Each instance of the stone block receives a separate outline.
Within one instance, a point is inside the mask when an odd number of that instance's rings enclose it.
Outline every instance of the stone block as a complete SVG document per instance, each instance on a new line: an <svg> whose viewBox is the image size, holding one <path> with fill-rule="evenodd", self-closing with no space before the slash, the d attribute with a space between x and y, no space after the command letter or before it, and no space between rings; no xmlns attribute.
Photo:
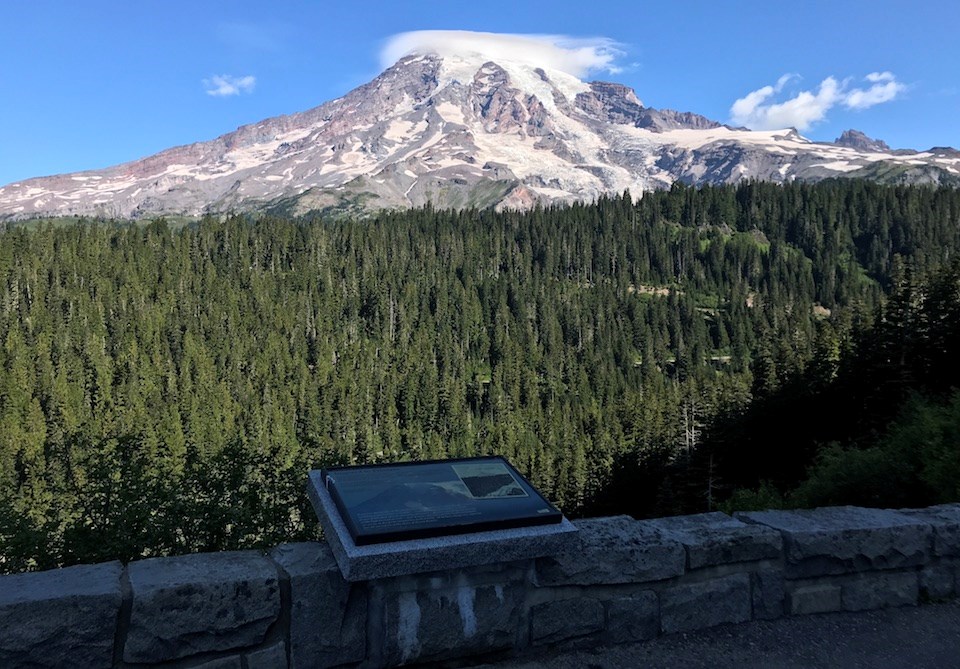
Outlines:
<svg viewBox="0 0 960 669"><path fill-rule="evenodd" d="M949 599L956 595L956 567L950 564L938 564L923 568L919 574L919 588L921 596L928 600L936 601Z"/></svg>
<svg viewBox="0 0 960 669"><path fill-rule="evenodd" d="M122 657L129 663L154 663L181 658L204 652L219 651L258 645L263 642L268 629L280 613L279 581L276 566L268 559L254 551L188 555L178 557L149 559L131 563L128 568L133 600L130 626Z"/></svg>
<svg viewBox="0 0 960 669"><path fill-rule="evenodd" d="M854 507L829 507L811 510L746 512L737 514L737 518L747 522L763 525L779 530L784 535L785 573L787 578L793 579L876 570L906 568L925 564L931 555L932 530L930 525L914 517L895 511Z"/></svg>
<svg viewBox="0 0 960 669"><path fill-rule="evenodd" d="M917 604L919 592L917 571L893 573L875 573L861 574L856 578L842 584L842 603L845 611L862 611L882 608Z"/></svg>
<svg viewBox="0 0 960 669"><path fill-rule="evenodd" d="M190 669L243 669L242 658L240 654L219 658L202 663L198 665L192 665Z"/></svg>
<svg viewBox="0 0 960 669"><path fill-rule="evenodd" d="M122 566L118 561L90 566L77 566L41 572L0 576L0 667L112 666L114 641L122 598L121 589Z"/></svg>
<svg viewBox="0 0 960 669"><path fill-rule="evenodd" d="M834 584L812 584L808 585L796 585L788 595L790 614L795 615L802 615L838 611L842 609L841 586Z"/></svg>
<svg viewBox="0 0 960 669"><path fill-rule="evenodd" d="M782 617L784 610L785 593L783 573L780 569L766 569L751 573L752 599L752 605L753 619L771 620Z"/></svg>
<svg viewBox="0 0 960 669"><path fill-rule="evenodd" d="M940 557L960 557L960 504L946 504L920 509L906 509L899 511L906 515L931 525L933 532L933 554Z"/></svg>
<svg viewBox="0 0 960 669"><path fill-rule="evenodd" d="M607 602L607 632L606 639L613 643L630 643L648 640L657 636L660 631L660 620L659 601L655 591L643 591L629 597L620 597Z"/></svg>
<svg viewBox="0 0 960 669"><path fill-rule="evenodd" d="M460 574L456 585L440 588L386 593L384 603L384 665L390 666L412 662L429 662L482 654L514 647L517 642L520 624L520 614L524 599L524 590L518 583L473 585L465 574Z"/></svg>
<svg viewBox="0 0 960 669"><path fill-rule="evenodd" d="M765 526L745 523L719 512L663 518L650 521L652 525L663 530L666 536L675 539L685 546L687 554L687 568L692 569L715 565L778 558L782 555L782 538L780 532Z"/></svg>
<svg viewBox="0 0 960 669"><path fill-rule="evenodd" d="M290 590L290 665L292 669L321 666L331 666L359 662L365 658L366 649L367 595L363 586L345 581L328 545L317 543L283 544L272 551L271 556L289 578Z"/></svg>
<svg viewBox="0 0 960 669"><path fill-rule="evenodd" d="M745 573L739 573L698 583L679 585L663 590L660 596L661 628L664 633L683 632L706 628L726 623L737 623L750 620L752 604L751 599L750 576Z"/></svg>
<svg viewBox="0 0 960 669"><path fill-rule="evenodd" d="M245 657L246 661L246 669L288 669L286 646L284 642L279 642L265 648L246 653ZM318 661L311 666L326 666Z"/></svg>
<svg viewBox="0 0 960 669"><path fill-rule="evenodd" d="M580 520L575 523L579 533L568 549L554 556L540 559L537 564L538 583L546 586L616 584L649 582L667 579L684 573L686 558L684 547L678 540L669 536L651 521L638 521L626 516Z"/></svg>
<svg viewBox="0 0 960 669"><path fill-rule="evenodd" d="M604 629L604 607L598 600L590 598L576 598L542 603L533 607L531 611L531 641L534 645L553 644L597 633Z"/></svg>

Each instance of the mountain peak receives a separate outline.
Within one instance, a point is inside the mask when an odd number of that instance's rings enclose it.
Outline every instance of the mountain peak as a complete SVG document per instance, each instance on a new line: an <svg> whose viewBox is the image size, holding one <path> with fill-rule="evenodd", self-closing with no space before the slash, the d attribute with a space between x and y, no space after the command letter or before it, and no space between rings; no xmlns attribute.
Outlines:
<svg viewBox="0 0 960 669"><path fill-rule="evenodd" d="M884 141L871 138L859 130L853 129L848 129L842 133L840 137L835 140L834 144L851 148L867 152L890 152L891 149Z"/></svg>

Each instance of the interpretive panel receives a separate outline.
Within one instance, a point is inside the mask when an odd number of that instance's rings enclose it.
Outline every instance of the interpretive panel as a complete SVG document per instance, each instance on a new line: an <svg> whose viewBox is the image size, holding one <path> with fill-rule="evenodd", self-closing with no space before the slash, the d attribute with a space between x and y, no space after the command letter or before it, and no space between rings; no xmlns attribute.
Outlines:
<svg viewBox="0 0 960 669"><path fill-rule="evenodd" d="M464 459L333 468L320 471L324 485L332 497L356 545L444 536L462 533L560 523L563 515L548 502L503 457L481 457Z"/></svg>

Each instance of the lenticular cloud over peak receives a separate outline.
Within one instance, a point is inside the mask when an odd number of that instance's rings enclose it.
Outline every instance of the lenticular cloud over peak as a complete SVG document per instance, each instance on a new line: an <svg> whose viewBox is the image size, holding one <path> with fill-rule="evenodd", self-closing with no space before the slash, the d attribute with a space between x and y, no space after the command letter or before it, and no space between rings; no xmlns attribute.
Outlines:
<svg viewBox="0 0 960 669"><path fill-rule="evenodd" d="M480 56L492 61L507 60L562 71L577 77L582 77L591 72L604 72L615 74L621 70L615 64L615 60L624 54L620 45L607 37L577 38L561 35L534 35L508 34L462 31L430 30L401 33L390 38L381 50L380 59L383 67L388 67L404 56L433 54L441 56Z"/></svg>

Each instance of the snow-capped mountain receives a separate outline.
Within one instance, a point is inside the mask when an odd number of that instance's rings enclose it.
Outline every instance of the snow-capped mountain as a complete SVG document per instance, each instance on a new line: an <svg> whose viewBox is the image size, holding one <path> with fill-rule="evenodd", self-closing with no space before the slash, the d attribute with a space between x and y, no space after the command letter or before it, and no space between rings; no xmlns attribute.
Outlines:
<svg viewBox="0 0 960 669"><path fill-rule="evenodd" d="M862 175L889 181L960 183L960 153L950 149L896 151L853 130L834 143L814 143L790 129L760 132L725 126L695 114L646 108L632 89L615 83L585 82L569 74L500 58L496 63L481 56L425 55L406 56L372 81L315 109L242 127L215 140L173 148L150 157L106 169L25 180L0 188L0 219L42 216L97 215L138 218L163 214L198 215L209 212L272 209L301 213L311 210L355 211L420 205L524 208L538 202L585 200L628 189L635 194L674 183L728 183L747 178L780 181Z"/></svg>

